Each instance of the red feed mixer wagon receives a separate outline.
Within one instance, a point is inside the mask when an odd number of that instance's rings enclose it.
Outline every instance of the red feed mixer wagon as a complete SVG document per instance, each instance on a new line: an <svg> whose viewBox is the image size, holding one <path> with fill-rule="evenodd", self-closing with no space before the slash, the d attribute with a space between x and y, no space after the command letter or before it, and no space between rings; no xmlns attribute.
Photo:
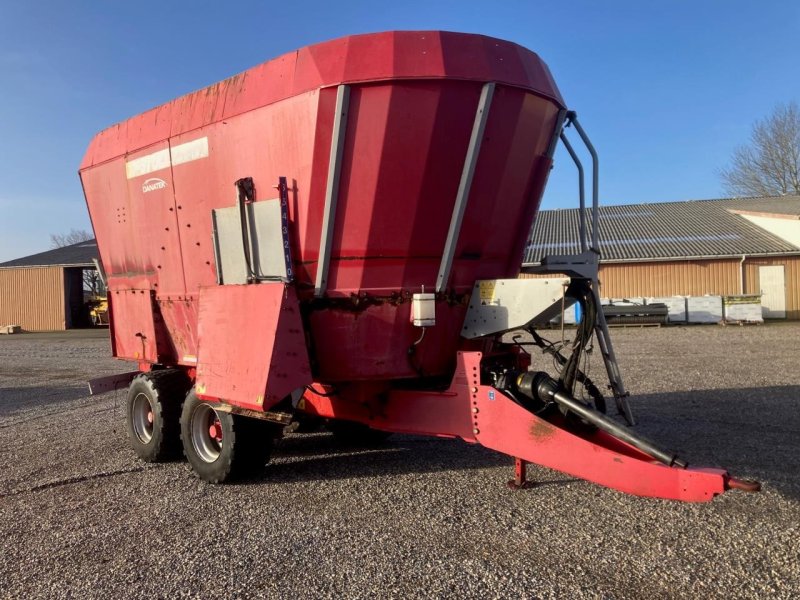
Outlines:
<svg viewBox="0 0 800 600"><path fill-rule="evenodd" d="M516 459L515 485L524 486L526 462L533 462L631 494L703 502L730 488L755 489L758 483L734 479L724 470L692 467L605 415L605 399L580 365L595 339L603 358L617 410L628 425L634 424L598 299L597 157L574 113L569 112L547 68L537 55L513 43L477 35L440 32L390 32L348 37L304 48L151 110L97 134L79 169L108 287L113 355L137 363L138 371L91 381L93 394L129 384L125 418L132 445L142 459L157 462L182 449L196 474L213 483L251 474L266 465L272 440L291 420L324 422L337 436L364 443L398 432L457 438L502 452ZM552 278L516 278L559 139L579 167L582 253L547 257L535 271L562 275L565 287ZM582 310L572 343L562 351L536 331L576 302ZM584 207L583 168L564 131L569 126L592 154L592 207ZM537 345L557 368L553 374L530 367Z"/></svg>

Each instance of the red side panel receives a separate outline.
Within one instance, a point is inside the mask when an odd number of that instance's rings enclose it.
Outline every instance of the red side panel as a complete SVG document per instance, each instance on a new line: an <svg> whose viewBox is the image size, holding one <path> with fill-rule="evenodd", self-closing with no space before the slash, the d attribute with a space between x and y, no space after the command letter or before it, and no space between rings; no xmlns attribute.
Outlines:
<svg viewBox="0 0 800 600"><path fill-rule="evenodd" d="M315 345L315 356L318 379L327 383L358 380L387 379L398 377L418 377L422 374L452 372L466 308L463 304L450 305L445 301L436 303L436 325L427 329L424 337L420 342L420 329L411 326L411 302L396 305L385 303L366 307L361 310L333 309L311 312L308 318L309 330ZM335 351L330 351L331 340L335 340Z"/></svg>
<svg viewBox="0 0 800 600"><path fill-rule="evenodd" d="M153 316L153 301L150 290L134 289L115 290L109 297L112 306L111 328L114 337L112 342L116 356L147 362L159 362Z"/></svg>
<svg viewBox="0 0 800 600"><path fill-rule="evenodd" d="M154 289L158 294L185 294L184 271L173 189L172 171L169 161L170 146L166 140L128 156L125 160L119 159L89 170L81 174L102 261L111 289L140 288Z"/></svg>
<svg viewBox="0 0 800 600"><path fill-rule="evenodd" d="M242 407L258 410L267 410L299 387L310 384L312 380L298 302L294 289L281 283L266 283L255 285L228 285L204 288L200 292L198 325L199 343L196 390L201 398L224 401Z"/></svg>
<svg viewBox="0 0 800 600"><path fill-rule="evenodd" d="M158 298L158 307L166 329L168 341L171 348L171 362L191 366L197 363L197 321L198 301L197 296L167 296Z"/></svg>
<svg viewBox="0 0 800 600"><path fill-rule="evenodd" d="M320 93L316 91L279 102L263 110L252 111L220 124L214 124L187 135L178 136L169 141L174 154L177 149L204 139L208 141L208 157L181 163L173 168L175 206L180 233L178 250L186 257L185 280L188 293L216 283L210 216L212 209L233 206L236 201L235 180L249 176L255 179L257 200L263 200L278 197L274 187L280 176L289 176L289 213L293 228L291 237L295 245L294 256L304 256L307 243L311 242L315 259L318 251L330 139L326 138L322 146L316 172L311 159L315 150ZM316 180L315 199L311 198L312 180ZM330 99L335 102L335 90L331 90ZM328 109L332 115L334 103L329 102Z"/></svg>

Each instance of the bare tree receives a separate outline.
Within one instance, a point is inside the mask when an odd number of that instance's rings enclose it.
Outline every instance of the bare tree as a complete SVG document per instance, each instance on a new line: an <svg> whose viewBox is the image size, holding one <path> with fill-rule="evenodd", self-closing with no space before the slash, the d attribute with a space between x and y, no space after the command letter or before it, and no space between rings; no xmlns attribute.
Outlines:
<svg viewBox="0 0 800 600"><path fill-rule="evenodd" d="M52 248L58 248L93 239L93 235L89 232L85 230L71 229L69 233L63 234L50 234L51 244Z"/></svg>
<svg viewBox="0 0 800 600"><path fill-rule="evenodd" d="M106 288L99 276L97 270L93 268L83 269L83 284L84 290L88 291L94 296L105 295L106 291Z"/></svg>
<svg viewBox="0 0 800 600"><path fill-rule="evenodd" d="M71 229L69 233L63 234L50 234L52 248L58 248L75 244L93 239L91 232L84 230ZM83 284L84 290L89 291L93 296L105 294L105 289L95 268L83 269Z"/></svg>
<svg viewBox="0 0 800 600"><path fill-rule="evenodd" d="M733 154L730 166L719 173L726 192L733 196L778 196L791 194L800 195L800 110L794 101L786 105L778 105L770 115L754 124L749 144L736 148Z"/></svg>

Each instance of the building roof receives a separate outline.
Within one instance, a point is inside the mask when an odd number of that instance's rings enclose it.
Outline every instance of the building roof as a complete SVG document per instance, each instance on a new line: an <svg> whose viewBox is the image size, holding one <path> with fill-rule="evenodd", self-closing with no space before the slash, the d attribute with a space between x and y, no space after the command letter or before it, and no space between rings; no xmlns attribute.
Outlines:
<svg viewBox="0 0 800 600"><path fill-rule="evenodd" d="M719 202L728 210L767 214L778 216L787 216L800 217L800 196L781 196L777 197L745 198L737 198L714 200L708 202Z"/></svg>
<svg viewBox="0 0 800 600"><path fill-rule="evenodd" d="M0 268L58 266L81 267L88 267L93 266L93 259L99 258L96 240L93 239L54 249L2 263L0 263Z"/></svg>
<svg viewBox="0 0 800 600"><path fill-rule="evenodd" d="M800 196L788 196L777 198L740 198L627 205L601 206L599 210L599 236L602 261L659 260L695 258L728 257L748 255L800 254L800 248L772 234L739 215L738 212L800 216ZM540 211L534 226L524 260L525 264L538 263L546 255L579 253L579 209Z"/></svg>

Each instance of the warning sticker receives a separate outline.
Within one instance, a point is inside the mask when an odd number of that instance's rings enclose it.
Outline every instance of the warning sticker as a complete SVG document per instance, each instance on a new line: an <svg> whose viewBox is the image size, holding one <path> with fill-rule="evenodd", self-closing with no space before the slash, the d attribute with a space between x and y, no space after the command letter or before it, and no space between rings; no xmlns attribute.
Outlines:
<svg viewBox="0 0 800 600"><path fill-rule="evenodd" d="M479 297L482 305L486 305L490 304L494 301L496 281L479 281Z"/></svg>

